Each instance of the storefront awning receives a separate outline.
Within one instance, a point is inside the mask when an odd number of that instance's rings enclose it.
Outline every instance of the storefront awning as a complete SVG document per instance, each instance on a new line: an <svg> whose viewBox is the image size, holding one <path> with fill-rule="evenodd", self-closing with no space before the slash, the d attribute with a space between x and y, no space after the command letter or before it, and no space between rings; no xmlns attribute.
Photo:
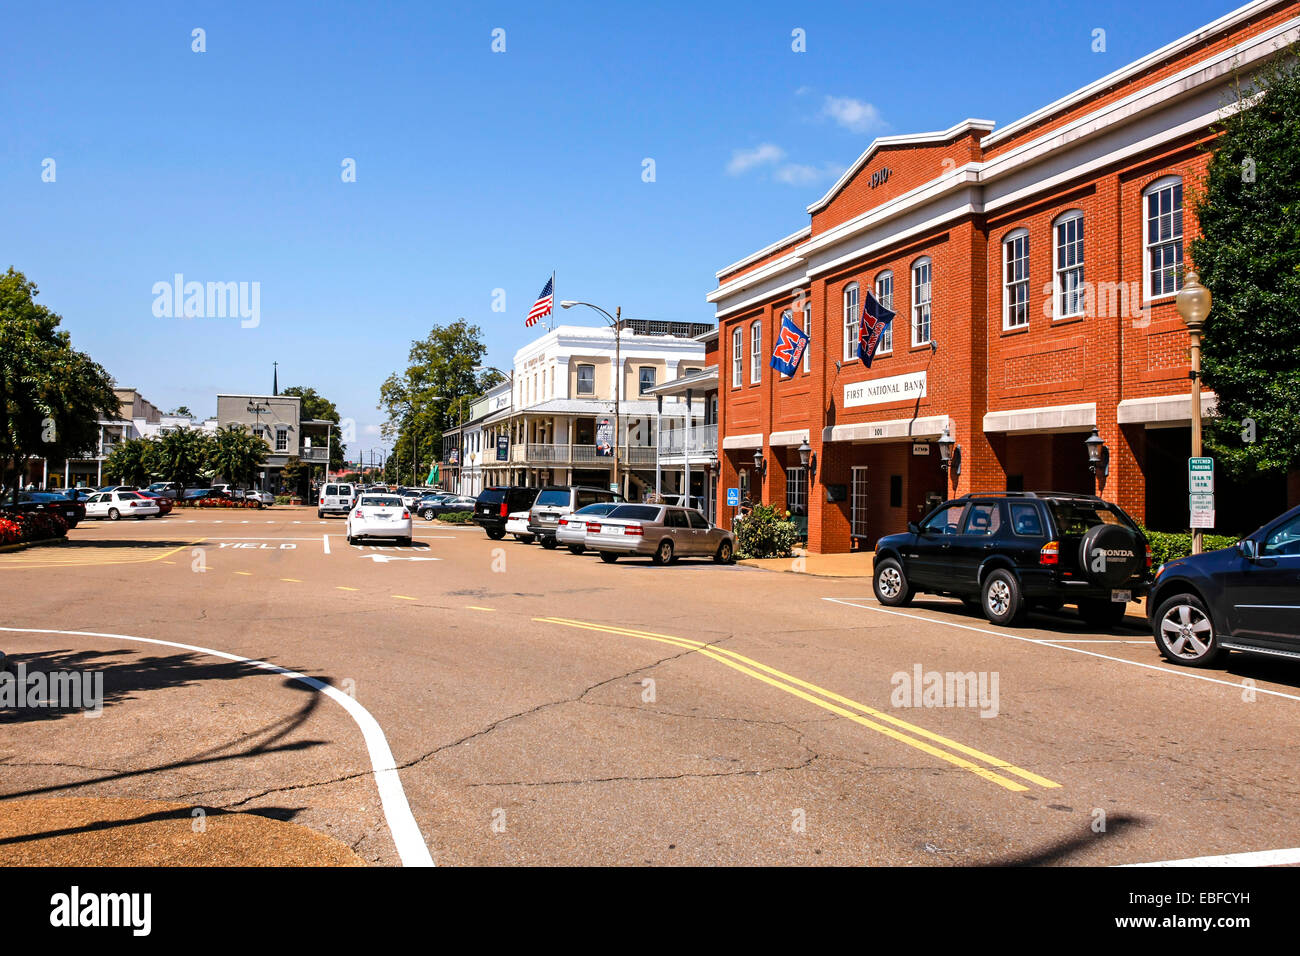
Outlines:
<svg viewBox="0 0 1300 956"><path fill-rule="evenodd" d="M824 428L822 442L859 442L892 441L939 438L950 424L948 415L924 417L839 425Z"/></svg>
<svg viewBox="0 0 1300 956"><path fill-rule="evenodd" d="M755 433L754 434L723 436L722 447L725 450L738 450L757 449L763 447L763 433Z"/></svg>
<svg viewBox="0 0 1300 956"><path fill-rule="evenodd" d="M1190 394L1183 395L1152 397L1120 401L1117 411L1118 424L1144 424L1148 428L1189 426L1191 422L1192 400ZM1211 417L1217 414L1217 397L1211 392L1202 392L1201 397L1202 417Z"/></svg>
<svg viewBox="0 0 1300 956"><path fill-rule="evenodd" d="M774 446L782 446L799 445L810 440L810 429L805 429L788 431L779 431L771 433L769 437L769 445Z"/></svg>
<svg viewBox="0 0 1300 956"><path fill-rule="evenodd" d="M1037 407L991 412L983 417L983 432L988 433L1062 433L1088 431L1095 427L1097 422L1095 403Z"/></svg>

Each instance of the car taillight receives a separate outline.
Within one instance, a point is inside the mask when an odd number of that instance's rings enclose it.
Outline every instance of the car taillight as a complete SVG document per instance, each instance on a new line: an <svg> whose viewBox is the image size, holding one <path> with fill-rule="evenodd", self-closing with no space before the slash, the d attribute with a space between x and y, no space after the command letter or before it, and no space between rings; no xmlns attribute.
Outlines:
<svg viewBox="0 0 1300 956"><path fill-rule="evenodd" d="M1145 547L1146 563L1147 570L1152 567L1153 557L1152 547L1148 543Z"/></svg>
<svg viewBox="0 0 1300 956"><path fill-rule="evenodd" d="M142 502L136 501L132 501L128 503L130 507L136 507L141 506Z"/></svg>
<svg viewBox="0 0 1300 956"><path fill-rule="evenodd" d="M1059 558L1059 542L1054 540L1047 543L1040 550L1040 564L1047 565L1057 565Z"/></svg>
<svg viewBox="0 0 1300 956"><path fill-rule="evenodd" d="M500 506L500 517L508 517L508 509L507 502L503 500Z"/></svg>
<svg viewBox="0 0 1300 956"><path fill-rule="evenodd" d="M624 535L643 535L643 526L635 524L625 526L624 531Z"/></svg>
<svg viewBox="0 0 1300 956"><path fill-rule="evenodd" d="M587 522L586 529L588 533L600 533L601 529L601 524L597 522Z"/></svg>
<svg viewBox="0 0 1300 956"><path fill-rule="evenodd" d="M402 519L406 520L410 519L410 514L408 510L404 510L402 515Z"/></svg>
<svg viewBox="0 0 1300 956"><path fill-rule="evenodd" d="M363 517L363 513L359 508L355 513L355 517L359 518Z"/></svg>

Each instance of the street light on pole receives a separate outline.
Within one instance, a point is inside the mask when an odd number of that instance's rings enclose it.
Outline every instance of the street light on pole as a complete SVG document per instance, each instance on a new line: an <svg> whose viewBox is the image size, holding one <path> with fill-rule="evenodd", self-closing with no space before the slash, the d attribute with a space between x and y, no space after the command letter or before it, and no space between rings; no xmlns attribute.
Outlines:
<svg viewBox="0 0 1300 956"><path fill-rule="evenodd" d="M620 402L622 387L621 350L621 306L616 307L616 313L612 315L602 308L589 302L573 300L564 300L559 304L566 310L578 305L586 306L602 314L610 323L614 331L615 343L615 367L614 371L615 391L614 454L614 476L617 490L622 491L622 482L619 447L621 422L620 417L621 406Z"/></svg>
<svg viewBox="0 0 1300 956"><path fill-rule="evenodd" d="M1192 271L1187 274L1182 288L1176 295L1176 308L1189 330L1191 370L1189 376L1192 382L1191 402L1192 440L1192 457L1202 457L1202 428L1200 390L1201 336L1205 320L1211 310L1212 298L1210 291L1200 283L1198 272ZM1192 554L1202 553L1203 537L1202 529L1192 528Z"/></svg>

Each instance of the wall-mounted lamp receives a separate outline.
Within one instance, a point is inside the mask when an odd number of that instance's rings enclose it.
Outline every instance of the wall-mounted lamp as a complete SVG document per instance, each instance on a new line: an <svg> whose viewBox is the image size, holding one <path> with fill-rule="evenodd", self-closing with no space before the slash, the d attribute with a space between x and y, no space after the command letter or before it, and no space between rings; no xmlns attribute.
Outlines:
<svg viewBox="0 0 1300 956"><path fill-rule="evenodd" d="M755 449L753 459L756 476L761 477L765 469L765 461L763 456L762 447Z"/></svg>
<svg viewBox="0 0 1300 956"><path fill-rule="evenodd" d="M817 466L817 458L806 438L797 449L799 456L801 465L808 468L810 480L815 478Z"/></svg>
<svg viewBox="0 0 1300 956"><path fill-rule="evenodd" d="M951 437L949 428L945 425L945 431L937 442L939 449L942 469L950 472L955 479L961 475L961 449L959 444Z"/></svg>
<svg viewBox="0 0 1300 956"><path fill-rule="evenodd" d="M1086 439L1084 443L1087 449L1089 465L1089 469L1095 475L1108 476L1109 466L1109 449L1099 434L1098 430L1095 426L1090 437Z"/></svg>

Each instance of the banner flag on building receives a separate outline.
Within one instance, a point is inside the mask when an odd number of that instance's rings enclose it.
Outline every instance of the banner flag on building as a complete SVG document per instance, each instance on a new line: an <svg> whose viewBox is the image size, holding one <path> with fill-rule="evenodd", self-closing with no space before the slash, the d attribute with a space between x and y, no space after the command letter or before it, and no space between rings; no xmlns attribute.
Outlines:
<svg viewBox="0 0 1300 956"><path fill-rule="evenodd" d="M859 338L857 356L869 370L881 336L889 327L896 313L886 308L878 302L872 293L867 291L859 326Z"/></svg>
<svg viewBox="0 0 1300 956"><path fill-rule="evenodd" d="M426 485L433 485L438 483L440 479L440 466L436 463L432 463L430 471L426 479Z"/></svg>
<svg viewBox="0 0 1300 956"><path fill-rule="evenodd" d="M790 310L782 314L782 323L778 333L775 349L770 362L771 367L788 376L793 376L797 370L810 340L809 335L793 322Z"/></svg>
<svg viewBox="0 0 1300 956"><path fill-rule="evenodd" d="M536 324L538 320L552 313L554 296L554 272L530 310L526 319L526 327L531 327Z"/></svg>

